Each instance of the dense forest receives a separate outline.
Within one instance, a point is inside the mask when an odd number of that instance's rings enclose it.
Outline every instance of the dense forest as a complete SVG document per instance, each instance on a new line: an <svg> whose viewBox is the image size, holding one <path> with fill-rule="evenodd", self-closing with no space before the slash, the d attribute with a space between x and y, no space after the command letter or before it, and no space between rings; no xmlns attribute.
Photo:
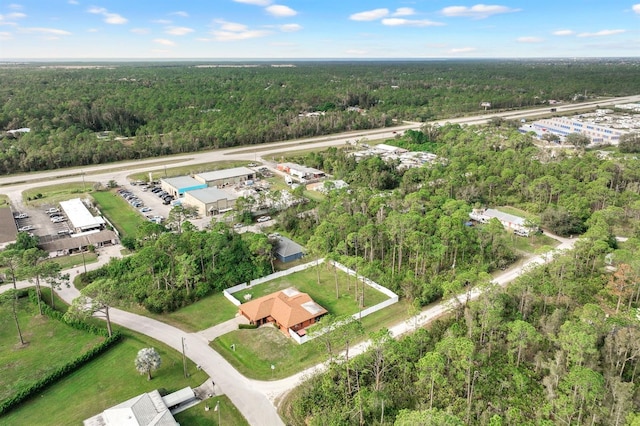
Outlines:
<svg viewBox="0 0 640 426"><path fill-rule="evenodd" d="M6 133L0 141L0 173L5 174L131 159L327 134L343 131L392 126L397 119L421 121L480 112L480 102L491 102L493 111L541 105L551 99L570 102L600 96L616 96L634 94L639 92L638 63L625 61L539 61L473 61L296 63L286 67L260 63L251 66L174 64L113 64L89 69L59 66L23 65L5 65L0 70L0 129L11 130L28 127L30 133Z"/></svg>
<svg viewBox="0 0 640 426"><path fill-rule="evenodd" d="M296 159L329 171L349 182L350 188L334 191L317 206L317 216L284 214L281 223L319 252L324 252L393 289L416 305L425 304L443 295L460 294L470 285L485 287L485 293L475 302L460 300L451 317L396 341L383 330L370 336L373 346L362 357L334 359L327 372L313 377L291 394L281 410L286 422L293 425L389 424L402 425L608 425L637 424L640 400L637 376L640 362L640 327L636 318L640 303L640 166L637 158L613 153L606 159L597 152L574 150L553 156L533 145L529 135L517 133L507 123L481 128L452 125L406 134L403 139L389 142L408 147L428 147L443 160L428 166L401 172L376 158L355 162L348 152L335 148ZM486 273L519 255L499 222L470 227L464 225L472 206L513 205L537 214L543 227L569 236L582 233L573 250L525 274L505 289L492 286ZM346 333L336 333L332 346L346 348L353 339L341 340ZM614 235L633 237L621 244Z"/></svg>

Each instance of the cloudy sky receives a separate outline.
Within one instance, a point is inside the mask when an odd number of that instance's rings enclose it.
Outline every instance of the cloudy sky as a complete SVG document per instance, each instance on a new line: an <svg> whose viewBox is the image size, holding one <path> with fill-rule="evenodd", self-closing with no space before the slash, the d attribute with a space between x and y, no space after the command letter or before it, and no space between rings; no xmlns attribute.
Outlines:
<svg viewBox="0 0 640 426"><path fill-rule="evenodd" d="M399 58L530 57L595 57L640 56L640 0L511 0L483 3L453 0L104 0L1 0L0 5L0 59L121 59L200 58L206 59L261 58Z"/></svg>

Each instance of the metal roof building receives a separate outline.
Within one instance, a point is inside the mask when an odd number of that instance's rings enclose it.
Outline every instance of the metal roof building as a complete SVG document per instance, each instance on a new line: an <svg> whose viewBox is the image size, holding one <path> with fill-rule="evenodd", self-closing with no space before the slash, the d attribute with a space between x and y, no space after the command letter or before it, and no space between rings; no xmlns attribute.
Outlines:
<svg viewBox="0 0 640 426"><path fill-rule="evenodd" d="M215 188L207 188L186 192L183 203L189 206L196 207L200 215L204 216L213 215L226 211L234 207L237 196L223 190Z"/></svg>
<svg viewBox="0 0 640 426"><path fill-rule="evenodd" d="M76 232L82 232L95 229L101 229L105 224L103 217L93 215L79 198L66 201L61 201L60 205L63 210L75 229Z"/></svg>
<svg viewBox="0 0 640 426"><path fill-rule="evenodd" d="M189 176L183 176L181 177L169 178L161 179L161 187L163 190L177 198L181 196L190 191L206 188L208 186L200 182L193 178Z"/></svg>
<svg viewBox="0 0 640 426"><path fill-rule="evenodd" d="M210 187L231 185L255 179L256 175L255 171L246 167L238 167L202 173L193 176L196 180Z"/></svg>

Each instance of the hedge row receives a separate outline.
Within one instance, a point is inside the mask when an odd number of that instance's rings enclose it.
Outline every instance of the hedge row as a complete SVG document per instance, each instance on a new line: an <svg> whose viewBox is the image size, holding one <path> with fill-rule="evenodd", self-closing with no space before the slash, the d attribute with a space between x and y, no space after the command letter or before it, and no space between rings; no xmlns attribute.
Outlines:
<svg viewBox="0 0 640 426"><path fill-rule="evenodd" d="M42 308L43 314L47 315L48 317L62 322L78 330L88 332L92 334L101 336L108 337L108 330L104 328L100 328L79 320L68 320L64 318L64 314L52 308L42 300ZM37 305L37 292L33 289L29 289L29 297L31 302Z"/></svg>
<svg viewBox="0 0 640 426"><path fill-rule="evenodd" d="M65 365L58 368L45 377L28 387L21 390L11 397L0 404L0 415L4 414L25 400L44 390L48 386L60 379L75 371L106 351L120 341L122 337L120 333L116 331L111 337L107 337L104 341ZM106 335L107 331L86 324L78 321L67 322L62 319L62 314L54 310L47 305L43 303L43 313L54 319L62 321L78 329L100 335ZM37 302L35 292L31 291L29 293L31 300Z"/></svg>
<svg viewBox="0 0 640 426"><path fill-rule="evenodd" d="M242 324L242 323L238 325L239 329L255 329L259 327L255 324Z"/></svg>

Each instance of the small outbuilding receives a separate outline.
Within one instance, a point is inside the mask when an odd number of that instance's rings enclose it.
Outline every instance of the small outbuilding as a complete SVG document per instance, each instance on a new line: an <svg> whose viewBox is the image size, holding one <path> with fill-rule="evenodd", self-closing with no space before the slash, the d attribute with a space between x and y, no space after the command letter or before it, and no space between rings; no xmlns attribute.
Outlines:
<svg viewBox="0 0 640 426"><path fill-rule="evenodd" d="M290 239L279 235L276 244L275 254L277 259L281 262L285 263L297 260L303 257L305 252L303 247L297 243Z"/></svg>

